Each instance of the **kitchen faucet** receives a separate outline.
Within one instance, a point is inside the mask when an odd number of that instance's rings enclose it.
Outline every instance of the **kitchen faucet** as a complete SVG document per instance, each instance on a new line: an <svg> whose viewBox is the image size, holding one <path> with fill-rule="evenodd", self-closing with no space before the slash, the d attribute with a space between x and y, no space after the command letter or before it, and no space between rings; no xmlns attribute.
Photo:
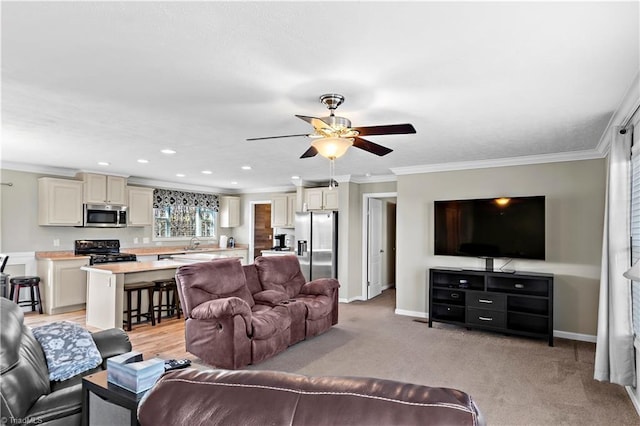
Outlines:
<svg viewBox="0 0 640 426"><path fill-rule="evenodd" d="M193 250L197 249L200 244L200 239L199 241L198 237L195 236L191 238L189 244L185 249L188 250Z"/></svg>

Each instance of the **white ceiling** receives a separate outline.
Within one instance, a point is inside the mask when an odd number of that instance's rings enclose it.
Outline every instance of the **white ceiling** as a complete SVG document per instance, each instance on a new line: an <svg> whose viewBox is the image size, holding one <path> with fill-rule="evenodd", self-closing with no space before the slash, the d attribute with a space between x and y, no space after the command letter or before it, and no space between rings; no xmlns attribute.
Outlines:
<svg viewBox="0 0 640 426"><path fill-rule="evenodd" d="M336 174L370 181L410 167L595 150L605 128L639 70L639 2L579 2L557 3L488 2L19 2L2 2L2 159L4 167L54 167L126 175L132 179L244 191L290 185L293 174L308 181L328 179L328 161L321 157L298 159L310 144L306 137L247 142L245 138L311 132L311 126L293 115L327 116L327 111L317 98L323 93L338 92L347 98L336 114L350 119L355 127L412 122L416 135L372 136L367 139L395 150L382 158L354 148L336 162ZM159 152L165 147L178 151L171 157ZM111 163L106 168L98 165L99 160ZM243 165L253 166L251 171L240 170Z"/></svg>

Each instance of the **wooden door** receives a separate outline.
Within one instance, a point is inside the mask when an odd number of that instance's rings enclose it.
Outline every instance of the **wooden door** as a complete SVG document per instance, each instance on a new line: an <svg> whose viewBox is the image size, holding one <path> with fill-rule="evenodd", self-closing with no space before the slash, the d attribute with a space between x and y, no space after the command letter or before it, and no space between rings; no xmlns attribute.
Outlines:
<svg viewBox="0 0 640 426"><path fill-rule="evenodd" d="M254 207L254 251L252 259L255 259L256 257L261 255L261 250L270 250L273 246L273 229L271 223L271 204L255 204Z"/></svg>

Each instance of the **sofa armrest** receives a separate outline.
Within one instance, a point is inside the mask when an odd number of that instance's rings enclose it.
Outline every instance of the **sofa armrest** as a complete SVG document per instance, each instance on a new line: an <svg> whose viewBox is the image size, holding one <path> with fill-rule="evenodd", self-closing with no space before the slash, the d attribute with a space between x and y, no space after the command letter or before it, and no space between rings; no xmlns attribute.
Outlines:
<svg viewBox="0 0 640 426"><path fill-rule="evenodd" d="M271 306L276 306L282 302L289 300L289 296L285 293L275 290L264 290L253 295L254 300L259 304Z"/></svg>
<svg viewBox="0 0 640 426"><path fill-rule="evenodd" d="M129 337L124 330L116 328L104 330L98 332L92 333L92 337L100 353L103 360L102 366L106 369L106 359L118 355L132 351L132 346Z"/></svg>
<svg viewBox="0 0 640 426"><path fill-rule="evenodd" d="M251 318L251 309L245 301L237 297L224 298L207 301L195 307L191 312L190 317L196 320L221 320L231 318L239 314L244 319L247 333L247 335L251 335L252 331Z"/></svg>
<svg viewBox="0 0 640 426"><path fill-rule="evenodd" d="M318 295L332 296L334 290L340 287L338 280L331 278L321 278L309 282L303 285L300 291L301 294Z"/></svg>
<svg viewBox="0 0 640 426"><path fill-rule="evenodd" d="M251 310L248 304L243 300L237 297L227 297L229 298L224 298L207 301L195 307L191 312L190 317L194 319L203 320L219 319L232 317L236 315L240 315L244 317L248 323L250 323L251 315Z"/></svg>

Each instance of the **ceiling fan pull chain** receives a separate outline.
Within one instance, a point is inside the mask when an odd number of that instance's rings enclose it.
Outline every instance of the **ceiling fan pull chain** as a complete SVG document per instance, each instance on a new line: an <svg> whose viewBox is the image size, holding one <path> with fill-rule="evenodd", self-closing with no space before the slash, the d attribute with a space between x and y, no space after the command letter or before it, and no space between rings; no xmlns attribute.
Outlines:
<svg viewBox="0 0 640 426"><path fill-rule="evenodd" d="M335 158L331 158L329 162L330 174L329 172L330 177L329 184L329 190L333 190L335 186L334 180L335 172Z"/></svg>

